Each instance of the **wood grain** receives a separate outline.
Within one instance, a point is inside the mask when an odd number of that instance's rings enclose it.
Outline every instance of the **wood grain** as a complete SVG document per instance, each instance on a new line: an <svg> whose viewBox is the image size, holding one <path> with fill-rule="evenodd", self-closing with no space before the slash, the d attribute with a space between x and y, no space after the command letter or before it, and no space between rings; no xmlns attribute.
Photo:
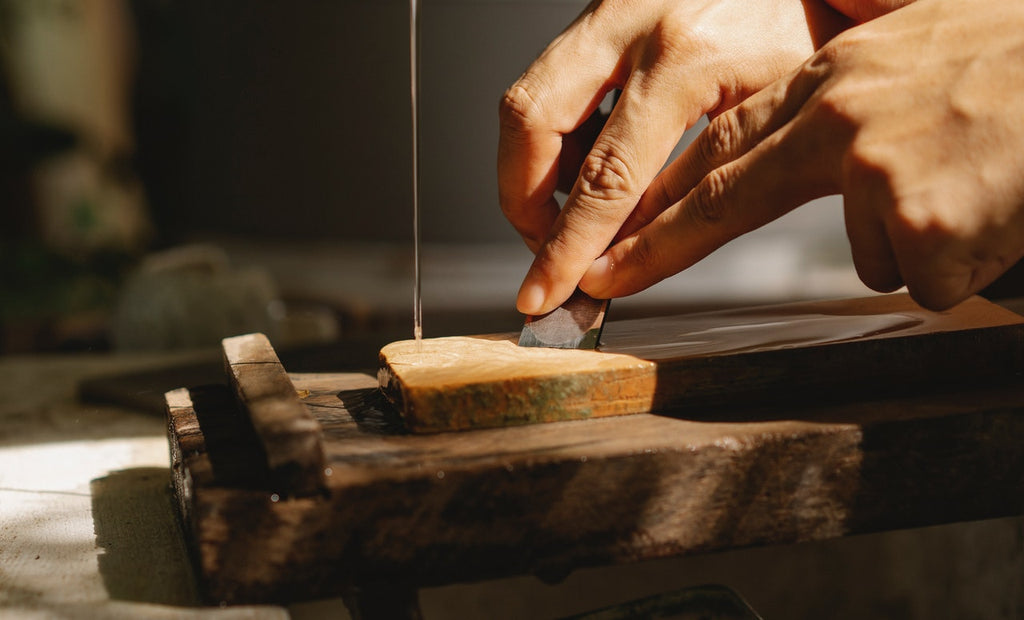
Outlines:
<svg viewBox="0 0 1024 620"><path fill-rule="evenodd" d="M223 339L224 362L228 380L238 399L238 403L246 412L263 452L269 473L269 484L280 494L309 494L318 492L324 487L324 459L320 436L320 426L305 407L267 338L261 333Z"/></svg>
<svg viewBox="0 0 1024 620"><path fill-rule="evenodd" d="M517 347L514 334L428 339L421 343L402 341L387 345L380 352L379 385L413 432L434 432L651 412L684 412L738 404L861 397L964 382L998 380L1018 371L1024 362L1024 318L975 296L948 312L934 313L919 308L905 293L857 299L797 304L607 323L599 351L567 350Z"/></svg>
<svg viewBox="0 0 1024 620"><path fill-rule="evenodd" d="M237 487L208 476L192 474L193 486L184 501L195 525L189 538L208 597L214 602L283 602L334 595L356 584L434 585L528 573L557 577L579 566L623 562L749 546L825 539L857 533L1024 513L1024 388L1019 381L1000 387L925 390L922 394L841 404L737 408L708 415L701 408L673 417L645 414L428 435L403 434L368 422L368 412L351 412L343 401L372 403L375 381L370 375L292 375L311 414L321 423L328 475L324 495L281 498L266 490ZM171 442L203 451L186 417L171 416ZM196 466L187 462L174 473L181 480Z"/></svg>

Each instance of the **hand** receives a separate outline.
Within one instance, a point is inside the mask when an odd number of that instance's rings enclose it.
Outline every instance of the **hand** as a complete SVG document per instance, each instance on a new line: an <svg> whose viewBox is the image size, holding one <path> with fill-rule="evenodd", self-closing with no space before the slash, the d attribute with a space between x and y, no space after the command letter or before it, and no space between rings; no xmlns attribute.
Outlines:
<svg viewBox="0 0 1024 620"><path fill-rule="evenodd" d="M498 176L501 206L505 214L537 255L519 293L517 308L528 315L552 310L568 298L589 265L608 248L667 159L683 131L708 112L713 115L731 107L793 69L823 43L850 24L848 19L818 0L595 0L506 93L501 112ZM621 87L621 96L605 125L595 113L606 92ZM560 179L574 183L563 210L553 196ZM635 214L624 234L643 224L652 209L647 206Z"/></svg>
<svg viewBox="0 0 1024 620"><path fill-rule="evenodd" d="M832 7L859 23L866 22L913 2L915 0L826 0Z"/></svg>
<svg viewBox="0 0 1024 620"><path fill-rule="evenodd" d="M688 150L657 179L638 206L652 222L617 243L592 265L580 284L588 293L601 297L631 294L683 269L735 237L760 226L812 198L842 192L847 230L858 275L871 289L891 291L905 283L914 299L929 309L946 309L984 287L1024 256L1024 3L962 0L923 0L840 34L793 73L714 119Z"/></svg>

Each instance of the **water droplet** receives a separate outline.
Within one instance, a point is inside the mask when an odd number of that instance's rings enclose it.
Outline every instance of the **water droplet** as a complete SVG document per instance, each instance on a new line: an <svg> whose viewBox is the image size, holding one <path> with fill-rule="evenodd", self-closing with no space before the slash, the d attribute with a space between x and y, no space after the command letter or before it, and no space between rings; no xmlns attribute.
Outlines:
<svg viewBox="0 0 1024 620"><path fill-rule="evenodd" d="M329 468L325 468L324 472L325 476L330 476L333 474L333 470L332 469L328 467Z"/></svg>
<svg viewBox="0 0 1024 620"><path fill-rule="evenodd" d="M436 474L438 479L442 479L445 477L445 473L443 470L439 470Z"/></svg>
<svg viewBox="0 0 1024 620"><path fill-rule="evenodd" d="M584 455L580 457L580 461L585 463L588 459L588 457Z"/></svg>
<svg viewBox="0 0 1024 620"><path fill-rule="evenodd" d="M275 493L270 496L271 501L276 503L277 502L280 500L280 496L277 494Z"/></svg>

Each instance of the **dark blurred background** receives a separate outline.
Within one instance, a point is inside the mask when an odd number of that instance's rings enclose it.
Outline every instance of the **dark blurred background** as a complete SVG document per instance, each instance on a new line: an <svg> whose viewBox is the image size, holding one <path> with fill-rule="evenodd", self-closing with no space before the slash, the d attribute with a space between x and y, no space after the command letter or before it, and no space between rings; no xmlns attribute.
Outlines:
<svg viewBox="0 0 1024 620"><path fill-rule="evenodd" d="M0 176L4 221L0 229L3 262L2 349L6 351L85 347L175 347L186 333L203 330L203 325L168 326L184 319L138 298L161 293L180 302L192 295L227 306L219 314L249 315L238 329L268 326L234 306L276 302L265 324L317 313L309 338L338 335L322 324L333 319L348 329L411 329L411 144L408 4L401 0L174 2L159 0L0 0ZM452 258L441 248L440 264L466 264L465 247L498 248L496 264L507 270L506 254L522 265L529 261L497 209L494 175L497 101L506 86L580 8L581 2L426 1L421 12L421 112L423 240L433 247L461 244ZM234 293L220 290L243 268L259 271L255 283ZM512 321L513 282L502 294L499 314ZM138 334L153 331L145 317L174 334L139 342ZM143 258L170 248L179 250L142 266ZM157 282L146 285L131 278L143 271ZM448 317L444 330L454 330L460 319ZM111 317L132 324L119 332Z"/></svg>

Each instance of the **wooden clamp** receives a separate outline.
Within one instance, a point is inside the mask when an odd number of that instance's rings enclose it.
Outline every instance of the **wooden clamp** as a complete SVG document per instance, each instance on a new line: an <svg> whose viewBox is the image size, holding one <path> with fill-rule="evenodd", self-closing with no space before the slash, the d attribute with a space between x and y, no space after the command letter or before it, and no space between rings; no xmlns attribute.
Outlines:
<svg viewBox="0 0 1024 620"><path fill-rule="evenodd" d="M246 412L264 453L271 488L287 495L307 495L317 493L325 487L325 469L320 424L315 420L301 400L292 382L266 336L257 333L227 338L222 341L225 368L229 383L242 409Z"/></svg>

